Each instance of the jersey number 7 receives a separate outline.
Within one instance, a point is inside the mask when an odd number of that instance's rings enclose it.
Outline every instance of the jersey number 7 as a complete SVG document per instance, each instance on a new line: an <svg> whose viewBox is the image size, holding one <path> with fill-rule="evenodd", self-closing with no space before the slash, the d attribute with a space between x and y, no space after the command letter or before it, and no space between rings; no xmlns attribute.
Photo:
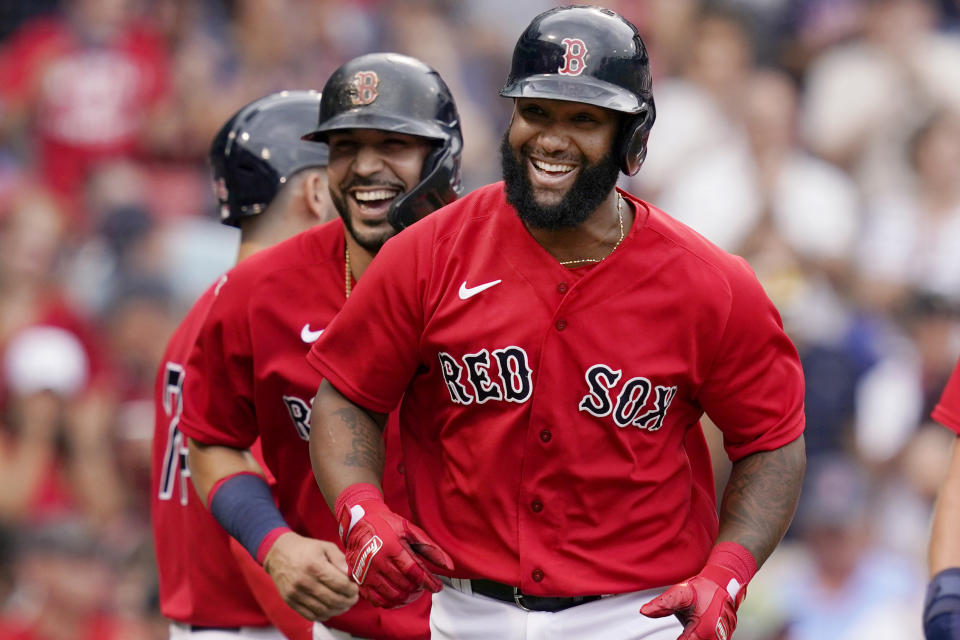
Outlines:
<svg viewBox="0 0 960 640"><path fill-rule="evenodd" d="M178 478L180 486L180 503L186 506L188 498L187 484L190 474L187 464L187 440L179 430L178 426L183 407L182 393L185 375L183 366L173 362L166 362L162 400L164 410L169 420L166 445L163 458L159 487L159 500L168 500L172 498L174 487Z"/></svg>

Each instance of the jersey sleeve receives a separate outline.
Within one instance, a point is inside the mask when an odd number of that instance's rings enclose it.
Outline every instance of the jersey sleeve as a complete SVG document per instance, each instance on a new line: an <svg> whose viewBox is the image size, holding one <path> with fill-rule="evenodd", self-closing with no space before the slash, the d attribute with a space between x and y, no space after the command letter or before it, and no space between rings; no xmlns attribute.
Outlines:
<svg viewBox="0 0 960 640"><path fill-rule="evenodd" d="M939 401L931 414L933 419L960 435L960 360L950 377L946 385Z"/></svg>
<svg viewBox="0 0 960 640"><path fill-rule="evenodd" d="M414 233L415 226L389 240L380 251L343 307L307 355L308 362L339 391L352 401L367 409L387 414L396 407L419 364L419 342L423 327L423 301L430 262L428 249L421 248L416 240L427 235Z"/></svg>
<svg viewBox="0 0 960 640"><path fill-rule="evenodd" d="M254 410L254 376L248 302L251 298L242 283L229 279L220 287L209 313L199 332L185 370L184 393L184 407L180 425L182 431L199 442L243 449L249 448L258 436Z"/></svg>
<svg viewBox="0 0 960 640"><path fill-rule="evenodd" d="M733 462L754 452L772 450L790 443L802 434L805 424L803 403L804 383L801 364L795 347L784 332L779 314L746 262L738 258L736 267L730 271L730 307L725 323L717 328L722 334L719 347L697 396L702 408L723 433L726 452Z"/></svg>

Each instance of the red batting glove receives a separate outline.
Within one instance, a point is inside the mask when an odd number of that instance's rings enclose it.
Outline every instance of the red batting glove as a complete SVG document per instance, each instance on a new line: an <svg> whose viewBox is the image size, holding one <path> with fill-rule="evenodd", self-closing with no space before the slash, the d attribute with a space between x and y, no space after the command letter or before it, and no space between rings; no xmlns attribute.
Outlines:
<svg viewBox="0 0 960 640"><path fill-rule="evenodd" d="M722 542L715 546L701 572L689 579L672 587L643 606L640 611L645 616L658 618L673 614L684 624L684 631L677 640L729 640L732 636L737 620L736 612L746 593L746 585L756 572L756 563L752 555L742 546L733 542Z"/></svg>
<svg viewBox="0 0 960 640"><path fill-rule="evenodd" d="M376 606L392 608L412 603L426 588L434 593L440 591L442 584L432 573L431 567L452 572L453 561L422 529L390 510L383 500L380 490L369 483L356 483L344 490L336 500L335 509L339 524L339 531L351 575L360 587L360 594Z"/></svg>

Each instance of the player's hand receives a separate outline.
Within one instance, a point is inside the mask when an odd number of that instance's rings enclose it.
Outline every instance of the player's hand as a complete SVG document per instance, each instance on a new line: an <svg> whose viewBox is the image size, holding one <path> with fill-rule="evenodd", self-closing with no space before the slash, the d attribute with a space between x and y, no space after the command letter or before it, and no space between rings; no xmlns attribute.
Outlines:
<svg viewBox="0 0 960 640"><path fill-rule="evenodd" d="M350 486L338 497L335 507L352 577L360 586L360 595L376 606L391 608L406 605L417 599L424 590L439 592L443 585L433 574L434 569L452 571L453 560L417 526L390 510L383 500L379 490L371 484L358 483Z"/></svg>
<svg viewBox="0 0 960 640"><path fill-rule="evenodd" d="M264 559L264 568L271 577L284 601L306 619L322 621L345 612L358 601L358 587L349 579L344 555L336 545L330 542L312 539L288 531L278 538Z"/></svg>
<svg viewBox="0 0 960 640"><path fill-rule="evenodd" d="M678 640L727 640L731 638L737 622L737 609L745 596L747 583L756 571L756 564L749 552L739 544L724 541L715 547L700 573L685 581L672 586L665 592L644 605L640 610L643 615L653 618L675 615L685 627Z"/></svg>
<svg viewBox="0 0 960 640"><path fill-rule="evenodd" d="M640 611L643 615L654 618L675 614L684 626L684 631L677 640L728 640L736 626L736 604L726 591L713 581L698 574L689 580L673 586L664 593L643 606Z"/></svg>

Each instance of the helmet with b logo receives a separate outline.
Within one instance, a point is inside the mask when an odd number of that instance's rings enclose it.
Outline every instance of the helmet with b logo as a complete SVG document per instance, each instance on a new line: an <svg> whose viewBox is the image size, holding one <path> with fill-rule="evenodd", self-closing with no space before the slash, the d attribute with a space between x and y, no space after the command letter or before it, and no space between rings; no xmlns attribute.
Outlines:
<svg viewBox="0 0 960 640"><path fill-rule="evenodd" d="M635 26L612 10L584 5L555 8L536 16L520 37L514 50L511 71L499 95L514 98L543 98L585 103L626 114L618 139L615 153L620 159L622 172L634 176L644 161L649 132L656 118L648 53Z"/></svg>
<svg viewBox="0 0 960 640"><path fill-rule="evenodd" d="M460 191L460 158L463 144L458 113L451 92L435 70L415 58L394 53L374 53L357 57L338 68L325 84L319 110L319 124L315 130L303 137L307 140L326 142L330 131L353 129L374 129L422 137L433 141L435 147L425 159L420 182L391 205L387 218L393 227L402 229L424 216L456 199Z"/></svg>
<svg viewBox="0 0 960 640"><path fill-rule="evenodd" d="M229 226L240 226L240 219L257 215L266 210L279 191L294 174L309 168L325 167L328 163L328 150L326 145L309 144L300 140L301 133L314 119L321 96L317 91L292 90L279 92L255 100L237 111L221 128L212 141L208 156L214 182L214 189L220 204L220 222Z"/></svg>

